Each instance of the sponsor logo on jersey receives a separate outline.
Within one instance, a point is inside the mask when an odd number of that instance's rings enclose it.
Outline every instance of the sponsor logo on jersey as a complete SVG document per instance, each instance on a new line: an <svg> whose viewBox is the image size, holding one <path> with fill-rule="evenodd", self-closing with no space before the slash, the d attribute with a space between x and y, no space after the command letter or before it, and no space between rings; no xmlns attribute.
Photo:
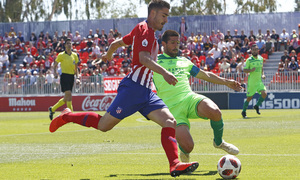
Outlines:
<svg viewBox="0 0 300 180"><path fill-rule="evenodd" d="M122 112L122 109L123 108L119 107L116 109L116 113L119 114Z"/></svg>

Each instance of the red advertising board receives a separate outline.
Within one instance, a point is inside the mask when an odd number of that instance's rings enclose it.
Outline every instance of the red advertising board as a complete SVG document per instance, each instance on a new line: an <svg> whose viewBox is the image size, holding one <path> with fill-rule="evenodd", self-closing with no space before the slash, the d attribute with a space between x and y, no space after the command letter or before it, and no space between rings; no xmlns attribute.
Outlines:
<svg viewBox="0 0 300 180"><path fill-rule="evenodd" d="M8 112L41 111L48 111L49 106L51 106L55 104L60 98L63 98L60 96L27 96L23 97L17 96L19 97L0 97L0 112ZM72 101L74 111L106 111L107 109L110 105L115 97L115 95L111 95L85 96L74 96L73 94ZM59 111L63 110L63 109L67 106L62 106L62 107L57 110Z"/></svg>
<svg viewBox="0 0 300 180"><path fill-rule="evenodd" d="M107 93L117 93L117 90L120 83L123 78L124 77L115 77L111 76L113 77L105 77L103 78L104 88L104 92ZM156 91L155 87L152 82L151 84L151 88L154 93L156 93Z"/></svg>

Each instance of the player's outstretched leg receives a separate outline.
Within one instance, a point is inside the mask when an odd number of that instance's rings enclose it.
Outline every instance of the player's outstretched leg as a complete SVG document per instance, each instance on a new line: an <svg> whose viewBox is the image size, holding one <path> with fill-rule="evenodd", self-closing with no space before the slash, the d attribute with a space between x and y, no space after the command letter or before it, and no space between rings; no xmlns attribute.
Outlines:
<svg viewBox="0 0 300 180"><path fill-rule="evenodd" d="M183 174L195 171L198 168L199 164L198 162L184 163L180 162L178 163L172 168L171 169L170 174L172 177L181 176L179 175Z"/></svg>
<svg viewBox="0 0 300 180"><path fill-rule="evenodd" d="M213 143L213 144L215 148L217 148L222 149L228 153L233 155L237 155L239 153L239 149L235 146L232 144L228 143L223 140L221 144L218 146L216 144L214 140Z"/></svg>
<svg viewBox="0 0 300 180"><path fill-rule="evenodd" d="M59 116L53 119L51 123L49 128L50 132L54 132L59 128L67 123L71 122L87 127L92 127L96 129L98 129L98 125L100 120L102 116L99 115L99 114L92 112L74 113L73 114L69 108L66 108Z"/></svg>
<svg viewBox="0 0 300 180"><path fill-rule="evenodd" d="M257 111L255 112L260 115L261 114L259 110L259 106L257 105L256 104L253 108Z"/></svg>
<svg viewBox="0 0 300 180"><path fill-rule="evenodd" d="M59 128L64 125L68 123L68 122L62 119L62 116L66 114L71 113L71 110L68 108L67 108L63 110L60 115L59 115L51 121L49 128L49 131L53 133L54 132Z"/></svg>

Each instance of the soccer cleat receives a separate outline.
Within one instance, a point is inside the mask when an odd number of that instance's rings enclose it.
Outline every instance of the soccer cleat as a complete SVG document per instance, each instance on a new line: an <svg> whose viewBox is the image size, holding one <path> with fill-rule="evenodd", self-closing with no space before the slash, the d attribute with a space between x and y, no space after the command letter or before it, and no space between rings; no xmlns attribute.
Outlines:
<svg viewBox="0 0 300 180"><path fill-rule="evenodd" d="M181 162L187 163L190 161L190 157L188 152L187 154L182 152L181 150L180 152L180 156Z"/></svg>
<svg viewBox="0 0 300 180"><path fill-rule="evenodd" d="M49 112L49 117L52 122L53 116L53 114L56 112L52 112L52 106L51 106L48 108Z"/></svg>
<svg viewBox="0 0 300 180"><path fill-rule="evenodd" d="M260 115L261 113L259 111L259 106L255 105L253 108L257 111L255 112Z"/></svg>
<svg viewBox="0 0 300 180"><path fill-rule="evenodd" d="M64 125L68 123L68 122L63 120L62 117L65 114L67 114L71 112L72 111L68 108L67 108L63 110L60 115L59 115L51 121L49 128L49 130L52 134L54 132L59 128Z"/></svg>
<svg viewBox="0 0 300 180"><path fill-rule="evenodd" d="M239 149L235 146L232 144L228 143L223 140L221 144L218 146L216 144L214 140L213 142L213 146L216 148L222 149L228 153L232 155L237 155L239 153Z"/></svg>
<svg viewBox="0 0 300 180"><path fill-rule="evenodd" d="M243 117L243 118L247 118L246 112L245 111L241 111L243 112L241 113Z"/></svg>
<svg viewBox="0 0 300 180"><path fill-rule="evenodd" d="M173 177L180 176L181 174L193 172L194 171L198 168L199 164L198 162L185 163L179 162L172 171L172 169L171 168L170 175Z"/></svg>

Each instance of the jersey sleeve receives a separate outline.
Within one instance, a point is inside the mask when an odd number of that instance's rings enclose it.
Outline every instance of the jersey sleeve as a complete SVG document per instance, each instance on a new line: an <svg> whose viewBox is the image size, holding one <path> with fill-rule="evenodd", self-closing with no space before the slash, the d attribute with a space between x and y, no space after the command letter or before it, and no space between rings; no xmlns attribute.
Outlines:
<svg viewBox="0 0 300 180"><path fill-rule="evenodd" d="M62 62L64 60L60 57L62 57L61 54L58 54L57 58L54 60L57 62Z"/></svg>
<svg viewBox="0 0 300 180"><path fill-rule="evenodd" d="M75 64L77 64L79 61L78 57L76 53L74 53Z"/></svg>
<svg viewBox="0 0 300 180"><path fill-rule="evenodd" d="M244 69L250 69L250 62L249 57L246 61Z"/></svg>
<svg viewBox="0 0 300 180"><path fill-rule="evenodd" d="M128 45L132 44L133 40L132 32L136 29L133 29L129 34L125 35L122 39L125 44Z"/></svg>
<svg viewBox="0 0 300 180"><path fill-rule="evenodd" d="M139 38L139 41L136 43L141 43L137 46L139 47L139 52L144 51L150 52L151 54L152 50L153 43L155 40L154 33L152 33L153 31L152 32L148 29L140 29L142 30L141 35Z"/></svg>

